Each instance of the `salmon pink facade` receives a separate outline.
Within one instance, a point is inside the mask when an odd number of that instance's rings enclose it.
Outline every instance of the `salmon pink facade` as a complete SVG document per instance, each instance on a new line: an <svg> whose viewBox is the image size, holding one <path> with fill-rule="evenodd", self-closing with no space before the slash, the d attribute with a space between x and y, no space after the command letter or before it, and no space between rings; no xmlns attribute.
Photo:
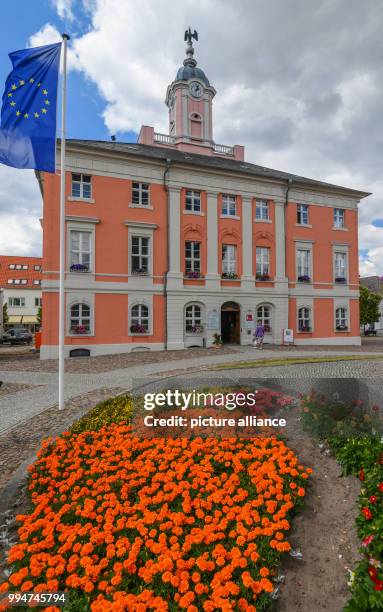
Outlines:
<svg viewBox="0 0 383 612"><path fill-rule="evenodd" d="M65 351L68 356L79 350L92 355L142 350L179 349L192 346L211 346L217 333L228 343L250 344L257 320L264 322L267 343L282 343L284 328L293 330L295 344L331 345L360 344L359 334L357 212L358 201L369 194L265 168L244 161L244 147L220 145L214 143L212 103L215 92L203 71L197 67L192 46L188 41L186 57L166 95L169 117L169 135L158 134L150 126L143 126L137 143L67 140L65 221L66 225L66 328ZM43 227L43 318L42 359L58 356L59 190L59 175L38 174L44 202Z"/></svg>

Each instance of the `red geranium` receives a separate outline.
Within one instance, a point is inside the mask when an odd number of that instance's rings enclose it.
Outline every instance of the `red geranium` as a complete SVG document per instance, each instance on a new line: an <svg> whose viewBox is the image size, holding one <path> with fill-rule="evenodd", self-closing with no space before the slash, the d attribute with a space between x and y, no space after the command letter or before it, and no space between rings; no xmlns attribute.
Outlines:
<svg viewBox="0 0 383 612"><path fill-rule="evenodd" d="M362 512L366 520L372 520L373 516L371 510L368 508L366 507L362 509Z"/></svg>
<svg viewBox="0 0 383 612"><path fill-rule="evenodd" d="M370 503L374 504L376 503L378 499L377 496L373 495L369 497L369 499Z"/></svg>

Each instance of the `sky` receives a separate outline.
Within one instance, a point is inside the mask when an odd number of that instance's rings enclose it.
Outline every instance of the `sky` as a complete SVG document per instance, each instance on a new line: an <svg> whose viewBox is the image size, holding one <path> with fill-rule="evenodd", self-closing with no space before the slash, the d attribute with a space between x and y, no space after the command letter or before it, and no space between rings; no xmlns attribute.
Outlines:
<svg viewBox="0 0 383 612"><path fill-rule="evenodd" d="M383 275L383 129L382 110L383 88L383 2L378 0L269 0L112 0L19 0L2 5L2 31L0 39L0 89L11 67L7 53L21 48L57 42L62 31L70 34L68 58L68 100L67 137L109 140L112 133L121 141L136 141L141 124L153 125L157 131L167 133L167 111L164 101L167 86L173 79L185 56L184 31L189 25L199 33L199 41L195 45L195 57L217 91L214 103L214 140L222 145L244 144L246 161L373 193L359 204L360 271L362 276L373 274ZM41 255L42 235L39 220L42 214L41 198L33 171L12 169L0 164L0 254Z"/></svg>

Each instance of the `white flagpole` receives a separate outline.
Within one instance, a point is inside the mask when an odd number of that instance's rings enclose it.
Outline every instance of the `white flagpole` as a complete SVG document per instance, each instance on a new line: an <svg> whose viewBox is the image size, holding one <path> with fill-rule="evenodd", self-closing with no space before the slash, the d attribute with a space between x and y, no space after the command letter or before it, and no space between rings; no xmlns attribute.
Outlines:
<svg viewBox="0 0 383 612"><path fill-rule="evenodd" d="M63 44L62 100L61 127L61 146L60 205L60 240L59 285L59 387L59 391L58 404L59 410L64 409L64 369L65 357L64 353L65 331L65 293L64 289L65 271L65 173L65 149L66 127L66 94L67 50L67 41L71 38L66 34L62 34Z"/></svg>

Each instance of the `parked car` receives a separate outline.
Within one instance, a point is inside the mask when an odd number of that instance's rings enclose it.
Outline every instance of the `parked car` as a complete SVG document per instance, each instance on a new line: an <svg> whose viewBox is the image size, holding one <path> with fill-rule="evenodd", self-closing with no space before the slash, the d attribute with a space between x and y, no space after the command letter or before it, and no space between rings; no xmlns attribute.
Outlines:
<svg viewBox="0 0 383 612"><path fill-rule="evenodd" d="M33 337L31 333L27 330L20 328L11 328L3 333L1 340L2 343L10 343L11 345L20 344L26 344L31 345Z"/></svg>

